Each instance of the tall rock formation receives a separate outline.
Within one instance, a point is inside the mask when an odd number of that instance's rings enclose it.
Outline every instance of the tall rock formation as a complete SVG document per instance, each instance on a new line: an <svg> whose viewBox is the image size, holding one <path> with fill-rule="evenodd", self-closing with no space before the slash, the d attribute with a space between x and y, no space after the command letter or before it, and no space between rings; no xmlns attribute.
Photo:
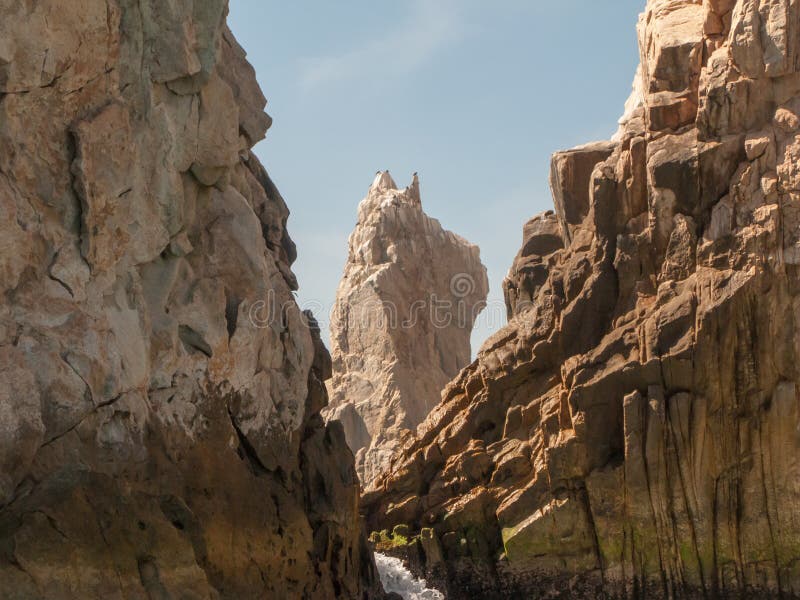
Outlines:
<svg viewBox="0 0 800 600"><path fill-rule="evenodd" d="M294 247L286 232L287 206L250 150L271 124L251 67L225 24L226 1L41 0L0 4L0 485L0 596L9 599L131 599L368 598L381 592L357 512L358 482L341 427L321 421L331 363L308 316L299 310L292 297Z"/></svg>
<svg viewBox="0 0 800 600"><path fill-rule="evenodd" d="M551 184L556 208L526 225L524 245L505 282L511 322L484 345L477 359L446 388L443 400L396 457L375 491L363 499L371 529L397 531L374 536L383 547L405 547L414 564L448 589L448 599L570 597L800 597L800 270L800 2L789 0L650 0L640 21L641 78L616 141L555 154Z"/></svg>
<svg viewBox="0 0 800 600"><path fill-rule="evenodd" d="M417 175L408 188L400 191L388 172L378 173L358 211L358 223L349 240L349 256L339 288L331 326L333 369L330 418L342 422L348 443L356 455L356 466L363 483L367 485L388 466L388 460L404 438L419 425L438 402L443 388L471 359L470 336L475 319L485 305L489 284L477 247L445 229L423 212Z"/></svg>

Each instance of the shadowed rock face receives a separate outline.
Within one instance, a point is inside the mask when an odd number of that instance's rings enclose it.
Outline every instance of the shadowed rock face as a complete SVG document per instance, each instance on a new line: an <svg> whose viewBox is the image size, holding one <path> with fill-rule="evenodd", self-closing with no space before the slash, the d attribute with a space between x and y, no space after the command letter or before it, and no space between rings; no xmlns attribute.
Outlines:
<svg viewBox="0 0 800 600"><path fill-rule="evenodd" d="M475 318L484 307L488 289L488 279L477 247L445 229L423 212L417 175L407 189L398 189L388 172L378 174L358 210L358 223L349 240L349 256L338 291L331 329L333 372L329 418L341 421L349 444L356 455L356 466L363 485L368 486L388 465L388 460L401 443L420 424L439 400L442 389L471 359L470 336Z"/></svg>
<svg viewBox="0 0 800 600"><path fill-rule="evenodd" d="M302 314L292 298L294 247L286 232L287 206L250 150L271 124L251 66L225 25L226 1L82 1L5 2L0 9L0 474L0 597L25 599L308 598L366 598L380 595L372 555L365 545L357 509L358 481L341 427L321 421L331 364L310 315Z"/></svg>
<svg viewBox="0 0 800 600"><path fill-rule="evenodd" d="M363 501L370 529L396 531L375 536L382 546L405 552L428 580L447 587L448 598L647 596L680 597L800 596L800 478L800 370L800 170L800 4L791 0L649 1L639 27L642 68L617 141L555 154L552 181L556 212L538 216L526 226L524 243L505 284L510 323L484 345L477 359L446 388L441 403L393 459L389 470Z"/></svg>

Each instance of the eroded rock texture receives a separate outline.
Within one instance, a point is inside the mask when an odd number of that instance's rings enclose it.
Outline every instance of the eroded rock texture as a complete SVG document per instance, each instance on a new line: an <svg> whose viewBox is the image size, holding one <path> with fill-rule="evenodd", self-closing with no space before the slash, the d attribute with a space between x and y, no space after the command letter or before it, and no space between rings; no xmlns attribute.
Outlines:
<svg viewBox="0 0 800 600"><path fill-rule="evenodd" d="M448 598L627 597L800 597L800 416L798 398L800 370L800 4L794 0L650 0L640 22L641 78L617 141L558 153L553 159L552 187L557 212L539 216L526 225L524 245L506 282L510 324L487 342L476 360L447 387L441 403L397 456L376 491L363 498L371 529L397 532L375 536L383 547L404 547L419 569L448 588Z"/></svg>
<svg viewBox="0 0 800 600"><path fill-rule="evenodd" d="M365 199L359 204L357 225L350 238L348 258L338 292L331 327L333 366L330 418L342 422L349 445L356 454L356 467L366 487L388 467L391 455L438 403L442 389L471 359L470 336L475 318L485 305L489 284L477 247L450 232L423 212L417 175L408 188L398 189L388 172L378 173Z"/></svg>
<svg viewBox="0 0 800 600"><path fill-rule="evenodd" d="M225 24L226 1L41 0L0 5L0 496L0 597L10 599L363 598L379 591L357 511L358 482L341 427L321 421L331 361L314 331L313 318L300 312L291 295L297 284L289 268L296 252L285 230L288 208L250 149L271 124L251 67Z"/></svg>

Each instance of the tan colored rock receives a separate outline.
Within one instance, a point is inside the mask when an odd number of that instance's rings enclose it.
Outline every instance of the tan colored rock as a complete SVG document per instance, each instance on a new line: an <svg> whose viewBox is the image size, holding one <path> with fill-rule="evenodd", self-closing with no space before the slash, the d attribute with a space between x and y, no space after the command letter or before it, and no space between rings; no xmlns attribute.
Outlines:
<svg viewBox="0 0 800 600"><path fill-rule="evenodd" d="M409 187L399 190L388 172L378 173L358 211L358 222L349 240L349 255L338 291L331 327L333 366L329 419L342 422L349 445L356 454L357 471L365 486L386 469L390 456L439 402L442 389L471 359L470 337L475 320L485 305L488 289L487 271L480 262L479 249L462 238L442 228L438 221L427 216L422 208L418 178L415 174Z"/></svg>
<svg viewBox="0 0 800 600"><path fill-rule="evenodd" d="M249 151L270 125L252 68L224 24L226 1L42 1L0 5L0 472L0 597L30 600L184 598L379 598L383 596L357 510L359 484L341 426L321 420L331 364L312 316L301 312L293 298L295 249L286 231L287 207L264 169Z"/></svg>
<svg viewBox="0 0 800 600"><path fill-rule="evenodd" d="M737 67L743 75L755 79L765 76L770 77L778 77L792 73L797 69L800 56L800 35L796 24L800 16L800 9L796 2L779 0L747 0L737 2L733 11L730 38L731 55Z"/></svg>
<svg viewBox="0 0 800 600"><path fill-rule="evenodd" d="M800 598L800 522L794 517L800 504L798 386L800 382L800 171L800 65L797 61L798 4L791 0L650 0L640 21L641 77L613 145L598 157L581 148L554 157L553 194L557 212L540 215L526 225L523 245L505 283L510 323L486 342L475 360L447 386L442 401L393 459L385 475L363 499L369 526L377 530L405 524L413 544L422 530L439 540L443 556L416 568L439 583L451 599L515 597L787 597ZM681 111L680 102L697 102L697 117Z"/></svg>
<svg viewBox="0 0 800 600"><path fill-rule="evenodd" d="M589 210L590 179L595 166L610 156L614 145L606 143L592 144L567 151L556 153L551 159L550 185L557 211L556 212L565 239L571 241L575 230L584 222Z"/></svg>
<svg viewBox="0 0 800 600"><path fill-rule="evenodd" d="M752 161L763 155L774 142L773 135L771 129L763 132L756 132L747 136L745 140L745 151L748 160Z"/></svg>
<svg viewBox="0 0 800 600"><path fill-rule="evenodd" d="M547 279L554 255L563 248L562 230L553 211L532 218L523 228L523 245L504 283L504 290L509 318L532 307L540 289Z"/></svg>
<svg viewBox="0 0 800 600"><path fill-rule="evenodd" d="M703 31L705 19L705 13L700 3L681 0L659 0L649 2L639 21L639 39L642 58L641 76L645 84L642 88L646 97L644 112L648 128L652 131L676 130L693 122L697 111L697 91L704 49Z"/></svg>

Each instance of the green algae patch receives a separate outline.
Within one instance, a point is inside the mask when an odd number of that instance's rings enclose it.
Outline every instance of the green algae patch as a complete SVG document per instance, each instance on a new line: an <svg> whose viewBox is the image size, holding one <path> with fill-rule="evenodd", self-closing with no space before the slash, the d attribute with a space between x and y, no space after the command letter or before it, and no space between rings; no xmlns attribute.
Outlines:
<svg viewBox="0 0 800 600"><path fill-rule="evenodd" d="M369 539L377 551L383 551L402 548L409 546L416 542L420 537L412 535L408 526L402 524L397 526L390 532L386 529L379 531L374 531L370 534Z"/></svg>

